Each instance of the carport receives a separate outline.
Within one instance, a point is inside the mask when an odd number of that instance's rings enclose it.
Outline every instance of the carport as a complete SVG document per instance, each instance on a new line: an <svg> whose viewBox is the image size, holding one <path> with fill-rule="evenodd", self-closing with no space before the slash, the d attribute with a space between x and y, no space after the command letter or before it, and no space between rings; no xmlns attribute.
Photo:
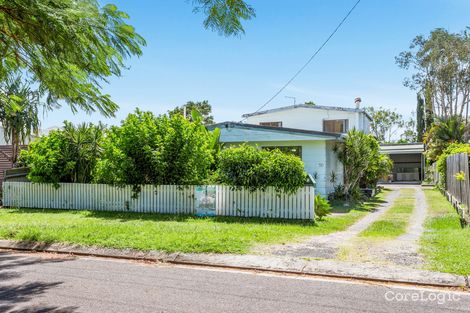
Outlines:
<svg viewBox="0 0 470 313"><path fill-rule="evenodd" d="M393 182L421 182L424 176L425 162L423 153L424 151L424 145L421 143L409 143L405 144L383 144L379 147L382 154L388 154L394 163L392 172L390 176Z"/></svg>

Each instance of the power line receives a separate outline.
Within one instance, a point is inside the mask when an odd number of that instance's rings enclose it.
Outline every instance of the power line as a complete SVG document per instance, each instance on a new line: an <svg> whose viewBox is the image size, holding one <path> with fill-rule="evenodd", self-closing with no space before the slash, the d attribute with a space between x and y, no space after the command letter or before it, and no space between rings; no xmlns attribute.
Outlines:
<svg viewBox="0 0 470 313"><path fill-rule="evenodd" d="M253 113L257 113L261 110L273 100L292 82L309 64L324 47L330 40L344 23L354 10L361 1L362 0L358 0L348 12L329 36L322 44L307 61L281 88L267 101ZM245 118L240 121L242 121L246 120L246 118Z"/></svg>

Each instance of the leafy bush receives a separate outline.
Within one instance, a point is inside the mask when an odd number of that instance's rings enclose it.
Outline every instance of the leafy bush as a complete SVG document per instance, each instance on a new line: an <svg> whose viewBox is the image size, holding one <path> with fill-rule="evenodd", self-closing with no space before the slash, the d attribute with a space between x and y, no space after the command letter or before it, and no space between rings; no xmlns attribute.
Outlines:
<svg viewBox="0 0 470 313"><path fill-rule="evenodd" d="M321 196L322 195L318 194L315 197L315 214L320 220L324 217L330 214L331 214L331 207L329 201Z"/></svg>
<svg viewBox="0 0 470 313"><path fill-rule="evenodd" d="M384 178L391 173L393 166L393 162L388 155L380 154L378 148L374 147L375 145L374 143L372 146L372 156L370 160L369 164L365 171L364 175L361 180L360 186L368 188L375 188L379 180L380 179Z"/></svg>
<svg viewBox="0 0 470 313"><path fill-rule="evenodd" d="M153 113L136 110L134 114L129 114L120 127L111 127L103 143L103 154L97 165L95 178L95 182L121 186L127 184L133 185L135 193L139 191L142 184L177 184L182 185L203 184L209 175L209 170L214 161L213 149L215 144L216 137L204 127L199 116L195 114L192 123L177 113L171 117L165 116L156 117Z"/></svg>
<svg viewBox="0 0 470 313"><path fill-rule="evenodd" d="M452 143L446 148L444 150L437 159L437 170L439 174L439 183L441 188L445 187L446 179L447 164L446 161L447 157L454 154L462 153L467 152L470 156L470 144L462 143Z"/></svg>
<svg viewBox="0 0 470 313"><path fill-rule="evenodd" d="M83 124L75 126L68 122L64 122L64 126L62 130L55 130L50 132L49 135L38 138L30 144L27 150L21 151L19 163L24 166L29 167L28 179L34 182L58 184L60 182L87 183L91 182L95 165L101 154L101 145L104 132L104 126L100 124L96 126L91 124Z"/></svg>
<svg viewBox="0 0 470 313"><path fill-rule="evenodd" d="M264 190L269 186L275 187L276 191L281 192L293 193L304 186L307 178L302 160L296 156L285 154L277 149L270 151L260 150L254 147L246 145L238 147L233 147L222 150L219 156L217 175L219 182L236 187L243 187L252 191L259 190Z"/></svg>

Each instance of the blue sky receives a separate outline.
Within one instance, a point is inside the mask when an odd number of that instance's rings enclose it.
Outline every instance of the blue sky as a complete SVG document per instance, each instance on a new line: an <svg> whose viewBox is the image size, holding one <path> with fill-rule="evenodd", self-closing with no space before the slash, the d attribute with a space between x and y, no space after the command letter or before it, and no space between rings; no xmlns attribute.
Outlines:
<svg viewBox="0 0 470 313"><path fill-rule="evenodd" d="M160 114L189 100L208 100L212 105L216 121L239 120L242 114L254 111L275 93L311 55L325 39L356 0L295 0L289 1L247 0L256 10L256 18L245 23L246 34L238 38L223 37L202 27L203 16L192 12L191 0L147 0L131 1L120 0L112 2L131 15L130 22L147 41L142 57L128 60L129 70L124 71L122 77L112 78L104 89L120 107L115 118L105 119L97 113L89 116L83 112L73 115L68 107L48 113L43 120L43 127L60 126L65 119L76 122L101 120L108 124L117 124L137 107ZM406 116L416 107L416 94L402 85L403 78L408 74L395 64L394 57L408 48L410 42L417 34L427 34L434 28L441 27L457 33L470 24L470 0L362 0L348 20L329 43L299 77L266 108L272 108L292 104L293 100L284 96L296 97L298 103L311 100L320 105L353 106L353 99L357 96L363 97L363 105L382 106L396 110Z"/></svg>

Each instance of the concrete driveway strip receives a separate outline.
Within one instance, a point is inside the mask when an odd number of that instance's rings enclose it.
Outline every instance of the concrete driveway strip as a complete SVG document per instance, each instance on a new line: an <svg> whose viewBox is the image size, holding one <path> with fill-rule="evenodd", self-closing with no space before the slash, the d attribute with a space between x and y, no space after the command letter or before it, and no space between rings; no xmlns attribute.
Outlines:
<svg viewBox="0 0 470 313"><path fill-rule="evenodd" d="M59 256L30 255L0 252L0 312L53 312L57 313L86 312L300 312L467 312L470 305L470 295L461 292L361 284L348 282L266 275L220 270L212 270L169 266L149 265L138 263L90 258L74 258Z"/></svg>

